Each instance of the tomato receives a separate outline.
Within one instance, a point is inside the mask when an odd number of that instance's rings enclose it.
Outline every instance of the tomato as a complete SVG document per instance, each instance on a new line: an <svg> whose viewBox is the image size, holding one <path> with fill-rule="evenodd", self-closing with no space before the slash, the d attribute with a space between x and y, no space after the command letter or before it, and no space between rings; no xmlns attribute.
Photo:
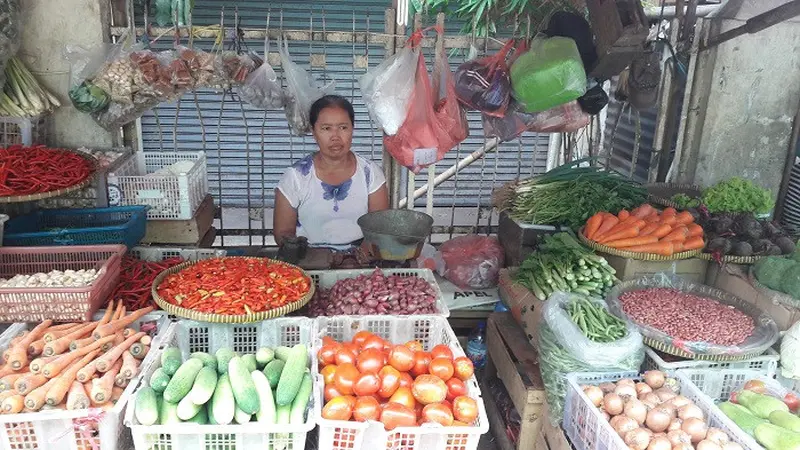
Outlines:
<svg viewBox="0 0 800 450"><path fill-rule="evenodd" d="M345 421L350 420L353 413L355 398L351 396L338 396L326 403L322 410L322 418L330 420L341 420Z"/></svg>
<svg viewBox="0 0 800 450"><path fill-rule="evenodd" d="M383 339L378 336L372 336L368 337L361 346L362 351L369 349L375 349L383 352L384 347L386 343Z"/></svg>
<svg viewBox="0 0 800 450"><path fill-rule="evenodd" d="M438 358L446 358L452 361L453 359L453 353L449 346L442 344L440 344L433 347L430 352L433 359Z"/></svg>
<svg viewBox="0 0 800 450"><path fill-rule="evenodd" d="M356 364L356 353L343 346L336 351L335 360L335 365L341 365L347 363L352 364Z"/></svg>
<svg viewBox="0 0 800 450"><path fill-rule="evenodd" d="M380 420L383 423L386 430L392 430L398 427L411 427L416 425L416 415L413 410L403 405L396 403L389 403L382 409Z"/></svg>
<svg viewBox="0 0 800 450"><path fill-rule="evenodd" d="M332 384L334 380L334 375L338 366L334 365L328 365L323 368L320 373L323 377L325 386L326 385Z"/></svg>
<svg viewBox="0 0 800 450"><path fill-rule="evenodd" d="M346 342L348 343L343 343L341 347L347 349L357 356L360 353L361 349L356 345L350 342Z"/></svg>
<svg viewBox="0 0 800 450"><path fill-rule="evenodd" d="M761 394L766 393L766 386L764 382L759 380L750 380L745 383L742 389L747 390Z"/></svg>
<svg viewBox="0 0 800 450"><path fill-rule="evenodd" d="M445 400L439 403L445 406L451 411L452 411L452 405L451 401L447 400Z"/></svg>
<svg viewBox="0 0 800 450"><path fill-rule="evenodd" d="M324 400L327 402L336 397L344 395L336 389L335 384L329 384L331 385L326 385L324 388Z"/></svg>
<svg viewBox="0 0 800 450"><path fill-rule="evenodd" d="M452 363L450 359L439 357L441 358L434 358L431 362L428 369L431 375L439 377L442 381L446 381L452 378L454 373L454 368Z"/></svg>
<svg viewBox="0 0 800 450"><path fill-rule="evenodd" d="M414 366L411 370L411 374L416 377L428 373L428 368L431 361L430 353L419 351L414 353Z"/></svg>
<svg viewBox="0 0 800 450"><path fill-rule="evenodd" d="M389 354L389 364L400 372L409 372L414 366L414 351L403 345L396 345L391 350Z"/></svg>
<svg viewBox="0 0 800 450"><path fill-rule="evenodd" d="M423 351L424 349L423 345L418 341L416 340L407 341L404 345L410 349L414 352Z"/></svg>
<svg viewBox="0 0 800 450"><path fill-rule="evenodd" d="M800 399L793 392L789 392L784 396L783 401L789 408L792 412L796 412L800 406Z"/></svg>
<svg viewBox="0 0 800 450"><path fill-rule="evenodd" d="M322 341L322 345L325 346L332 346L336 347L342 345L334 339L329 336L323 336Z"/></svg>
<svg viewBox="0 0 800 450"><path fill-rule="evenodd" d="M380 370L379 375L381 379L381 385L378 394L380 397L388 399L392 396L399 387L401 374L397 370L390 366L385 366Z"/></svg>
<svg viewBox="0 0 800 450"><path fill-rule="evenodd" d="M446 385L448 389L447 397L445 398L449 401L452 401L454 398L467 395L468 392L465 383L459 379L454 377L446 381Z"/></svg>
<svg viewBox="0 0 800 450"><path fill-rule="evenodd" d="M381 413L381 407L377 399L371 396L366 396L357 398L353 412L353 417L356 421L363 422L370 420L375 421L379 420Z"/></svg>
<svg viewBox="0 0 800 450"><path fill-rule="evenodd" d="M440 403L428 404L423 409L421 423L429 422L436 423L446 426L451 426L454 420L452 411L446 406Z"/></svg>
<svg viewBox="0 0 800 450"><path fill-rule="evenodd" d="M400 377L400 387L404 387L411 388L413 385L413 381L414 381L410 374L403 372Z"/></svg>
<svg viewBox="0 0 800 450"><path fill-rule="evenodd" d="M367 373L362 373L361 375L355 383L352 389L354 394L359 397L364 396L368 396L377 393L380 387L381 383L380 377L375 372L371 372Z"/></svg>
<svg viewBox="0 0 800 450"><path fill-rule="evenodd" d="M317 356L319 361L319 363L323 367L329 365L334 364L337 351L339 345L337 344L336 346L330 345L325 345L319 349Z"/></svg>
<svg viewBox="0 0 800 450"><path fill-rule="evenodd" d="M357 347L361 348L363 344L366 340L374 335L370 332L366 330L361 330L354 335L352 339L352 343L356 345Z"/></svg>
<svg viewBox="0 0 800 450"><path fill-rule="evenodd" d="M469 424L474 422L478 415L478 406L475 400L466 396L458 396L453 401L453 413L456 420Z"/></svg>
<svg viewBox="0 0 800 450"><path fill-rule="evenodd" d="M472 361L467 357L461 357L455 358L454 363L454 375L461 380L464 381L468 380L474 373L474 367Z"/></svg>
<svg viewBox="0 0 800 450"><path fill-rule="evenodd" d="M421 375L416 378L412 387L412 392L415 399L419 402L426 405L433 403L438 403L446 399L447 391L447 386L441 379L433 375Z"/></svg>
<svg viewBox="0 0 800 450"><path fill-rule="evenodd" d="M396 390L394 394L390 397L389 402L393 402L401 404L411 409L414 409L416 405L416 402L410 388L405 388L401 387Z"/></svg>
<svg viewBox="0 0 800 450"><path fill-rule="evenodd" d="M378 373L384 365L383 360L384 357L381 351L374 349L366 349L359 354L357 358L357 366L360 372L369 372Z"/></svg>
<svg viewBox="0 0 800 450"><path fill-rule="evenodd" d="M334 375L334 385L338 391L345 395L349 395L353 393L353 386L359 378L360 374L357 368L353 364L347 363L339 364Z"/></svg>

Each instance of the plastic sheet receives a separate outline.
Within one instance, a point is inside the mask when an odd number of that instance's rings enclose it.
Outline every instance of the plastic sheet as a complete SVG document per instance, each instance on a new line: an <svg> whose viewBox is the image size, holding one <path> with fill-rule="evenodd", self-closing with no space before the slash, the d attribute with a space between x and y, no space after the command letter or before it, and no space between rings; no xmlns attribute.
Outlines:
<svg viewBox="0 0 800 450"><path fill-rule="evenodd" d="M590 115L581 109L578 103L574 101L537 113L526 113L519 103L512 101L506 113L505 117L501 118L486 115L482 115L483 128L485 136L498 138L503 142L512 140L526 131L553 133L560 133L573 132L588 125L591 120Z"/></svg>
<svg viewBox="0 0 800 450"><path fill-rule="evenodd" d="M414 86L419 50L406 46L374 68L362 76L359 80L359 85L363 95L365 104L372 118L376 123L388 135L396 134L406 117Z"/></svg>
<svg viewBox="0 0 800 450"><path fill-rule="evenodd" d="M572 39L560 37L534 39L530 50L519 57L511 67L511 76L514 98L522 104L526 112L536 112L543 111L576 99L584 94L586 90L586 76L576 44Z"/></svg>
<svg viewBox="0 0 800 450"><path fill-rule="evenodd" d="M444 271L443 276L460 288L465 289L483 289L493 287L497 285L499 273L504 261L504 251L498 240L493 237L474 235L467 235L454 238L441 245L440 249L441 257L444 262Z"/></svg>
<svg viewBox="0 0 800 450"><path fill-rule="evenodd" d="M269 44L267 42L263 61L260 66L250 73L245 80L244 84L238 88L238 93L241 99L247 103L255 107L265 109L277 109L282 108L285 104L286 95L283 90L280 83L277 78L277 74L267 60Z"/></svg>
<svg viewBox="0 0 800 450"><path fill-rule="evenodd" d="M334 92L335 84L332 82L321 88L316 87L311 75L304 69L292 61L288 48L288 43L284 40L279 50L284 77L287 85L287 93L285 110L286 116L293 134L300 136L307 134L311 128L309 117L311 105L320 98Z"/></svg>
<svg viewBox="0 0 800 450"><path fill-rule="evenodd" d="M506 58L514 43L513 39L509 40L498 53L480 59L467 61L459 66L454 75L455 91L459 101L471 109L480 111L487 115L501 117L505 115L509 103L511 91L511 81L509 75L509 69L506 63Z"/></svg>

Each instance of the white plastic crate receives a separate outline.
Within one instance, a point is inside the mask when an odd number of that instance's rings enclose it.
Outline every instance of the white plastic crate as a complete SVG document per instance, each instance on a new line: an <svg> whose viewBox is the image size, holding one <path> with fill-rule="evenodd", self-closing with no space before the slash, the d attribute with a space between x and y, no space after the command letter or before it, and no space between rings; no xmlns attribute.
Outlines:
<svg viewBox="0 0 800 450"><path fill-rule="evenodd" d="M643 365L643 370L661 370L673 377L677 370L686 369L706 369L710 368L715 369L747 369L759 371L768 377L774 378L777 373L778 365L780 357L774 350L769 349L763 355L742 361L730 362L719 362L692 360L687 360L676 362L666 362L656 351L649 347L645 347L645 359Z"/></svg>
<svg viewBox="0 0 800 450"><path fill-rule="evenodd" d="M199 425L190 423L146 426L138 424L135 418L134 409L130 407L125 416L125 424L130 428L136 450L188 450L192 449L253 450L271 449L304 450L308 431L313 430L319 408L316 381L313 377L314 389L306 414L306 422L301 425L267 425L258 423L219 425ZM145 383L156 369L161 366L160 355L166 346L175 346L180 349L184 360L193 352L201 351L212 353L223 347L228 347L239 353L255 353L259 347L291 346L305 343L309 348L312 374L316 372L316 353L310 350L316 324L311 319L300 317L288 317L247 324L221 324L183 320L173 323L163 339L158 355L144 371L140 384Z"/></svg>
<svg viewBox="0 0 800 450"><path fill-rule="evenodd" d="M568 376L567 393L565 405L563 427L573 446L578 450L625 450L629 448L600 413L599 409L592 404L583 392L580 386L588 384L595 385L605 382L614 382L623 378L630 378L641 382L641 377L634 372L621 372L619 373L573 373ZM703 395L697 387L686 379L681 377L682 370L677 376L680 386L680 393L695 402L703 412L710 427L716 427L727 433L731 440L747 448L745 441L741 437L741 431L712 403L702 400Z"/></svg>
<svg viewBox="0 0 800 450"><path fill-rule="evenodd" d="M327 420L318 415L319 435L319 450L476 450L481 436L489 430L489 424L477 379L473 377L467 381L468 395L477 401L479 414L474 427L444 427L432 424L426 424L416 427L399 427L391 431L386 431L380 422L360 422ZM448 322L444 317L436 315L421 315L417 316L366 316L356 317L346 316L320 317L316 318L318 337L315 341L314 354L322 345L322 336L328 336L338 341L349 341L359 330L367 330L393 343L404 343L414 339L421 342L426 351L436 345L444 344L450 347L455 357L464 356L464 352ZM322 389L317 389L318 403L323 404ZM316 383L321 387L323 382L320 375Z"/></svg>
<svg viewBox="0 0 800 450"><path fill-rule="evenodd" d="M429 269L379 269L387 276L395 275L403 277L419 277L430 283L433 287L436 293L436 307L437 313L445 317L449 317L450 313L441 290L436 280L434 273ZM319 270L307 272L318 288L329 289L339 280L350 278L354 278L360 275L369 275L373 273L375 269L355 269L351 270Z"/></svg>
<svg viewBox="0 0 800 450"><path fill-rule="evenodd" d="M128 252L137 258L146 261L161 261L178 256L186 261L196 261L213 258L223 257L227 255L227 250L199 249L187 249L176 247L156 247L138 246L133 248Z"/></svg>
<svg viewBox="0 0 800 450"><path fill-rule="evenodd" d="M110 206L137 205L149 205L148 220L191 220L208 191L207 162L205 152L185 152L177 153L155 152L139 152L108 175L108 197ZM194 161L193 167L179 174L165 173L155 173L181 161Z"/></svg>
<svg viewBox="0 0 800 450"><path fill-rule="evenodd" d="M28 449L67 450L117 450L125 447L120 440L124 437L123 414L142 373L132 380L112 409L104 412L97 409L66 411L52 410L10 415L0 415L0 447L7 450ZM141 367L149 366L157 354L156 348L162 340L169 327L169 321L163 312L154 312L141 317L131 326L138 330L143 326L146 331L148 326L155 326L157 333L151 342L152 347L142 363ZM5 351L13 337L37 324L14 323L0 337L0 352ZM95 320L103 316L101 311L97 313Z"/></svg>
<svg viewBox="0 0 800 450"><path fill-rule="evenodd" d="M36 144L48 144L49 133L47 126L47 116L40 116L29 118L23 118L2 116L0 119L0 147L4 148L13 145L19 145L30 146Z"/></svg>

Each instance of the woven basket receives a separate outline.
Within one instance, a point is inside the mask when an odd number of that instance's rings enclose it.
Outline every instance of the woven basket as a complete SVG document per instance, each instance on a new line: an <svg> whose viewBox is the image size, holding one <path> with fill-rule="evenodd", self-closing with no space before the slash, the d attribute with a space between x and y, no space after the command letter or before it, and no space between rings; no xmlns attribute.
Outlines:
<svg viewBox="0 0 800 450"><path fill-rule="evenodd" d="M670 256L666 256L648 253L634 252L626 251L612 248L596 242L585 237L583 231L583 227L578 231L578 235L582 243L596 251L612 255L636 260L649 261L673 261L686 259L694 257L700 254L701 250L694 250L677 253Z"/></svg>
<svg viewBox="0 0 800 450"><path fill-rule="evenodd" d="M154 281L151 289L153 298L162 309L170 314L192 320L216 323L243 323L256 322L280 317L297 310L306 305L311 299L315 292L315 284L305 271L294 265L274 260L268 260L274 263L286 265L301 271L305 277L309 279L309 290L304 296L297 300L272 310L258 312L253 314L235 315L204 313L174 305L168 302L158 294L158 287L168 275L177 273L201 261L189 261L168 269L160 273ZM240 257L231 256L226 258L241 258L257 260L264 260L264 258Z"/></svg>
<svg viewBox="0 0 800 450"><path fill-rule="evenodd" d="M86 159L91 164L90 174L86 179L76 184L69 187L41 193L15 196L0 196L0 204L30 202L42 200L54 197L62 196L85 187L92 183L94 173L96 172L98 163L95 157L87 153L76 150L69 150L72 152Z"/></svg>
<svg viewBox="0 0 800 450"><path fill-rule="evenodd" d="M766 256L744 256L727 255L720 257L719 261L722 263L738 264L743 265L751 265L757 262ZM711 253L701 252L697 257L705 260L712 261L716 262L716 260Z"/></svg>
<svg viewBox="0 0 800 450"><path fill-rule="evenodd" d="M678 209L684 209L671 200L672 196L682 193L694 198L700 198L702 194L702 187L691 184L667 183L652 183L645 186L648 193L648 200L652 203L660 206L671 207Z"/></svg>

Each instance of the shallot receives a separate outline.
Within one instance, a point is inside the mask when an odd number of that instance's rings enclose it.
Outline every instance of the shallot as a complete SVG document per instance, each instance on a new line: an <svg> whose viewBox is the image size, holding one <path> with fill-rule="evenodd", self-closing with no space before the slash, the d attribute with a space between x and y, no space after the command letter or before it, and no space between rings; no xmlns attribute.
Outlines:
<svg viewBox="0 0 800 450"><path fill-rule="evenodd" d="M53 270L47 273L36 273L31 275L21 274L16 275L9 279L0 279L0 288L29 288L52 287L83 287L91 285L101 274L95 269L88 269L72 270L68 269L63 271L59 270Z"/></svg>

